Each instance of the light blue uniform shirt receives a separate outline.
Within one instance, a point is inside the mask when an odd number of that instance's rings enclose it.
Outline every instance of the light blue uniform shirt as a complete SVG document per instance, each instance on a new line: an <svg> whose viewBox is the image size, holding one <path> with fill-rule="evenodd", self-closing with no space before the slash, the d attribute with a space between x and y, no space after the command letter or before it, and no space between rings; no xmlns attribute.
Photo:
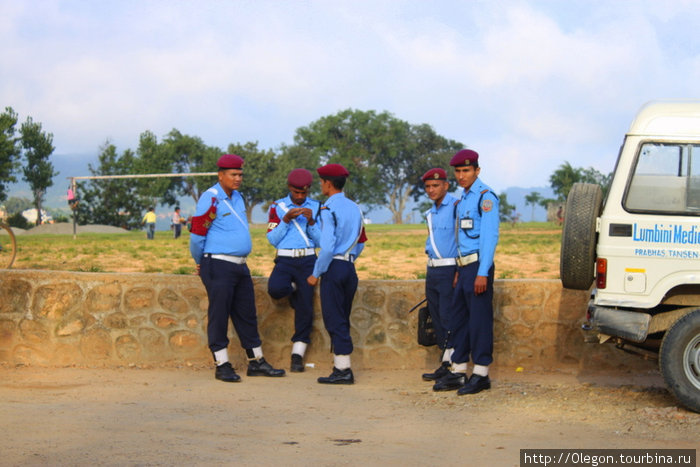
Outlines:
<svg viewBox="0 0 700 467"><path fill-rule="evenodd" d="M432 226L433 238L436 247L440 254L440 256L435 252L429 236L426 241L425 251L429 258L436 259L441 258L453 258L457 257L457 250L455 234L455 208L454 204L458 201L455 197L448 193L446 194L438 207L434 202L430 209L425 212L427 222Z"/></svg>
<svg viewBox="0 0 700 467"><path fill-rule="evenodd" d="M272 211L274 210L279 221L277 225L267 232L267 238L271 245L278 249L289 249L314 248L320 245L321 230L317 221L314 225L309 226L306 216L298 216L293 220L287 223L282 220L287 211L293 208L307 208L311 210L314 217L318 215L320 203L307 197L302 205L295 205L288 194L286 197L278 200L270 206L268 214L271 224L273 221ZM294 220L304 233L309 242L308 246L306 241L299 230L296 226ZM270 223L267 228L272 227Z"/></svg>
<svg viewBox="0 0 700 467"><path fill-rule="evenodd" d="M322 226L320 244L320 251L314 267L313 276L318 277L327 271L334 255L342 255L347 252L360 236L362 229L362 216L359 206L354 202L350 200L341 192L333 195L327 199L320 211ZM356 258L360 255L364 247L364 243L357 242L350 252Z"/></svg>
<svg viewBox="0 0 700 467"><path fill-rule="evenodd" d="M458 246L462 256L478 252L479 256L479 266L477 276L488 276L488 272L493 263L495 251L499 236L499 200L490 188L478 178L468 190L463 190L462 196L457 206ZM473 222L473 228L468 230L463 229L459 226L460 220L465 218L471 218ZM481 197L481 215L479 215L479 201ZM486 191L482 196L484 189Z"/></svg>
<svg viewBox="0 0 700 467"><path fill-rule="evenodd" d="M211 207L212 197L216 197L216 218L213 220L206 236L202 236L194 234L190 234L190 252L197 265L201 262L204 253L217 254L223 254L235 256L246 256L251 252L252 242L246 215L245 205L242 197L238 191L233 191L231 197L227 196L218 182L202 194L197 204L195 215L202 215Z"/></svg>

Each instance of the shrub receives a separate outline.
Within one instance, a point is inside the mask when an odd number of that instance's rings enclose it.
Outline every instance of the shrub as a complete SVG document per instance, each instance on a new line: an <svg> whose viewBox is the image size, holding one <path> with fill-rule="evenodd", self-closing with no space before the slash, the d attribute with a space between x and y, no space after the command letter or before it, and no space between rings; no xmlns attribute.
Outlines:
<svg viewBox="0 0 700 467"><path fill-rule="evenodd" d="M22 216L21 212L12 215L8 217L7 222L10 226L23 229L27 229L31 227L28 221Z"/></svg>

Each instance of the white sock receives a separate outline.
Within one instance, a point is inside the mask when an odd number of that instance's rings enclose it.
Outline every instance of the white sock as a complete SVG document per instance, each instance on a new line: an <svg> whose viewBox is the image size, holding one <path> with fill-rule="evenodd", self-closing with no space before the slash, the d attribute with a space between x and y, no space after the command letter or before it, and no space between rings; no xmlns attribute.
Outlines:
<svg viewBox="0 0 700 467"><path fill-rule="evenodd" d="M488 376L488 366L479 365L475 364L473 370L473 374L474 374L485 377Z"/></svg>
<svg viewBox="0 0 700 467"><path fill-rule="evenodd" d="M263 352L261 347L256 347L252 349L252 350L254 357L255 360L258 360L262 358L263 356Z"/></svg>
<svg viewBox="0 0 700 467"><path fill-rule="evenodd" d="M443 353L442 361L445 362L450 362L451 360L452 354L454 353L454 349L452 348L446 348Z"/></svg>
<svg viewBox="0 0 700 467"><path fill-rule="evenodd" d="M214 352L214 356L216 363L217 366L220 366L229 361L228 357L227 348L225 348Z"/></svg>
<svg viewBox="0 0 700 467"><path fill-rule="evenodd" d="M467 371L467 363L454 363L453 361L451 371L454 373L466 373Z"/></svg>
<svg viewBox="0 0 700 467"><path fill-rule="evenodd" d="M352 366L351 365L350 355L334 355L334 365L337 369L342 370L348 369Z"/></svg>
<svg viewBox="0 0 700 467"><path fill-rule="evenodd" d="M307 347L307 343L299 341L293 343L292 352L292 354L297 354L303 357L305 353Z"/></svg>

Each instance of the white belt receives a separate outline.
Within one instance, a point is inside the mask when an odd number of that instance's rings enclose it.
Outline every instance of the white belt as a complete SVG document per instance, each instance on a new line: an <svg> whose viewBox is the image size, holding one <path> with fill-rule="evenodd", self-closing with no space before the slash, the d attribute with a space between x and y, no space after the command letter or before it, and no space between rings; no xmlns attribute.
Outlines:
<svg viewBox="0 0 700 467"><path fill-rule="evenodd" d="M236 256L221 254L205 254L205 256L215 259L226 261L237 264L246 264L246 257L242 256Z"/></svg>
<svg viewBox="0 0 700 467"><path fill-rule="evenodd" d="M465 266L478 261L478 253L472 253L472 254L464 256L457 257L456 260L458 266Z"/></svg>
<svg viewBox="0 0 700 467"><path fill-rule="evenodd" d="M297 249L277 249L277 256L288 257L303 257L313 255L315 255L315 248L301 248Z"/></svg>
<svg viewBox="0 0 700 467"><path fill-rule="evenodd" d="M335 255L334 254L333 259L337 259L347 261L354 263L355 257L354 255Z"/></svg>
<svg viewBox="0 0 700 467"><path fill-rule="evenodd" d="M427 263L428 267L453 266L457 264L457 262L455 258L445 258L437 259L429 258Z"/></svg>

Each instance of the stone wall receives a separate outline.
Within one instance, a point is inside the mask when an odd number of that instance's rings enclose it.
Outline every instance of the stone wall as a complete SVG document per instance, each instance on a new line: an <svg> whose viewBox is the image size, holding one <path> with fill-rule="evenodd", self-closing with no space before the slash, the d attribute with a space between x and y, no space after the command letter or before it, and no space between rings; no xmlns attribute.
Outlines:
<svg viewBox="0 0 700 467"><path fill-rule="evenodd" d="M0 271L0 363L54 366L81 365L102 366L211 363L211 355L207 349L206 326L207 296L198 277L181 275L92 273L23 270ZM495 284L495 359L497 364L524 368L591 367L647 368L635 357L629 357L608 345L584 344L580 327L588 298L588 292L565 290L556 280L497 280ZM355 368L433 368L438 363L439 353L436 347L425 348L416 343L417 313L407 312L423 298L423 280L395 281L361 280L353 306L351 331L355 349L351 359ZM266 358L277 366L288 367L294 314L286 300L273 300L266 294L266 278L254 278L260 331ZM331 366L330 341L323 325L317 291L314 328L306 360L324 368ZM230 354L234 364L240 367L244 362L244 354L235 335L231 332Z"/></svg>

